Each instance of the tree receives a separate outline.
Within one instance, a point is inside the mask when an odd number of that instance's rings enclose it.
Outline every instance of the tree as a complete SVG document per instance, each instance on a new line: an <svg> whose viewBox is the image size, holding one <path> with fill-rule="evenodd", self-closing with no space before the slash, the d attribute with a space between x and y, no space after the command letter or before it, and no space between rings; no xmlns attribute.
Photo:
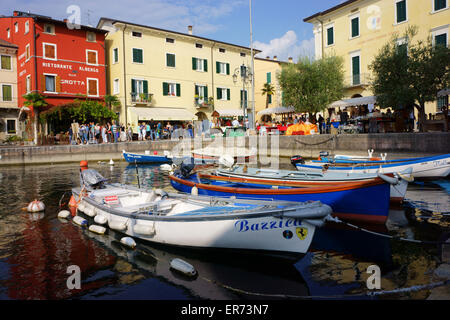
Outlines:
<svg viewBox="0 0 450 320"><path fill-rule="evenodd" d="M24 99L25 99L24 104L26 107L31 107L32 111L30 114L31 115L30 119L34 119L34 143L37 144L38 129L38 125L37 121L39 117L39 112L44 108L48 106L48 104L45 100L46 97L37 92L32 92L27 94L23 95Z"/></svg>
<svg viewBox="0 0 450 320"><path fill-rule="evenodd" d="M266 95L266 109L268 108L269 102L269 96L273 95L274 93L274 88L272 84L268 83L264 83L263 89L262 90L262 94L263 96Z"/></svg>
<svg viewBox="0 0 450 320"><path fill-rule="evenodd" d="M372 86L372 90L377 97L377 101L381 108L386 108L401 109L414 107L418 110L419 130L423 132L426 118L425 107L425 103L435 101L439 91L449 87L450 54L448 46L434 45L430 36L426 41L420 40L413 44L412 40L417 33L417 27L413 26L408 28L404 35L405 43L400 45L396 34L380 51L370 66L374 75L374 80Z"/></svg>
<svg viewBox="0 0 450 320"><path fill-rule="evenodd" d="M285 104L294 107L297 112L310 113L315 117L317 112L323 111L333 102L339 100L343 97L344 87L343 58L335 56L331 56L316 60L306 57L300 58L298 63L284 65L279 76L279 81L283 92Z"/></svg>
<svg viewBox="0 0 450 320"><path fill-rule="evenodd" d="M121 102L120 101L116 95L105 95L104 98L105 103L107 107L111 110L112 108L112 106L117 107L121 106Z"/></svg>

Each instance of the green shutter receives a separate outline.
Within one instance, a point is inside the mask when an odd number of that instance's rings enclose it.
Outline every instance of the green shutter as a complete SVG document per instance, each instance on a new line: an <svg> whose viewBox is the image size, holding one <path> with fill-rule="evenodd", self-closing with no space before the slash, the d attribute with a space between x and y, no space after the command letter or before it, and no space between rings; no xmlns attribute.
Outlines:
<svg viewBox="0 0 450 320"><path fill-rule="evenodd" d="M445 33L437 36L435 36L435 45L440 45L447 46L447 34Z"/></svg>
<svg viewBox="0 0 450 320"><path fill-rule="evenodd" d="M193 56L192 61L192 68L193 70L197 70L197 58L194 58Z"/></svg>
<svg viewBox="0 0 450 320"><path fill-rule="evenodd" d="M352 36L353 37L359 36L359 17L358 17L351 20Z"/></svg>
<svg viewBox="0 0 450 320"><path fill-rule="evenodd" d="M195 85L194 95L199 95L199 89L197 85Z"/></svg>
<svg viewBox="0 0 450 320"><path fill-rule="evenodd" d="M271 72L269 72L266 74L267 82L269 85L271 82Z"/></svg>
<svg viewBox="0 0 450 320"><path fill-rule="evenodd" d="M131 82L131 91L132 93L136 93L136 80L132 79Z"/></svg>
<svg viewBox="0 0 450 320"><path fill-rule="evenodd" d="M12 101L12 86L10 85L3 85L2 88L2 93L3 101Z"/></svg>
<svg viewBox="0 0 450 320"><path fill-rule="evenodd" d="M217 88L217 98L218 100L222 99L222 89L221 88Z"/></svg>
<svg viewBox="0 0 450 320"><path fill-rule="evenodd" d="M179 97L181 96L181 86L178 82L176 85L176 89L177 93L176 91L176 96Z"/></svg>
<svg viewBox="0 0 450 320"><path fill-rule="evenodd" d="M331 27L327 29L327 45L331 45L334 44L334 29L335 28Z"/></svg>
<svg viewBox="0 0 450 320"><path fill-rule="evenodd" d="M216 61L216 73L220 73L220 62Z"/></svg>
<svg viewBox="0 0 450 320"><path fill-rule="evenodd" d="M114 62L118 62L118 48L116 48L113 50L114 58Z"/></svg>
<svg viewBox="0 0 450 320"><path fill-rule="evenodd" d="M359 84L360 84L360 57L358 56L356 56L352 58L352 67L353 83L354 85Z"/></svg>
<svg viewBox="0 0 450 320"><path fill-rule="evenodd" d="M204 61L204 71L207 72L208 71L207 60L206 59L202 60Z"/></svg>
<svg viewBox="0 0 450 320"><path fill-rule="evenodd" d="M226 65L226 74L229 75L230 73L230 65L228 62Z"/></svg>
<svg viewBox="0 0 450 320"><path fill-rule="evenodd" d="M142 49L139 49L133 48L133 62L138 63L143 63L143 53Z"/></svg>
<svg viewBox="0 0 450 320"><path fill-rule="evenodd" d="M271 104L272 102L272 95L269 94L268 97L268 103Z"/></svg>
<svg viewBox="0 0 450 320"><path fill-rule="evenodd" d="M204 88L204 93L205 97L204 98L207 103L209 99L208 98L208 88L206 85Z"/></svg>
<svg viewBox="0 0 450 320"><path fill-rule="evenodd" d="M227 89L227 100L230 100L230 89Z"/></svg>
<svg viewBox="0 0 450 320"><path fill-rule="evenodd" d="M405 21L406 21L407 17L406 16L406 0L404 0L396 3L397 11L397 23L399 23Z"/></svg>
<svg viewBox="0 0 450 320"><path fill-rule="evenodd" d="M176 55L167 53L166 56L166 65L169 67L175 67L175 56Z"/></svg>
<svg viewBox="0 0 450 320"><path fill-rule="evenodd" d="M169 91L169 87L168 83L164 82L163 83L163 96L167 96Z"/></svg>
<svg viewBox="0 0 450 320"><path fill-rule="evenodd" d="M143 82L143 92L144 94L148 94L148 82L149 81L145 80Z"/></svg>

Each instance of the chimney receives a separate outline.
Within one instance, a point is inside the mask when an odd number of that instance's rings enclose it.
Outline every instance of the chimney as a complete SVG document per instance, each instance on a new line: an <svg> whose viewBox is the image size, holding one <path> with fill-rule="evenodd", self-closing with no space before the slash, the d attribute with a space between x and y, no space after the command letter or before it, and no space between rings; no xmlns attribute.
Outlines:
<svg viewBox="0 0 450 320"><path fill-rule="evenodd" d="M189 25L188 28L188 32L191 36L193 34L192 29L193 29L192 25Z"/></svg>
<svg viewBox="0 0 450 320"><path fill-rule="evenodd" d="M293 63L293 58L291 57L289 57L288 60L289 63Z"/></svg>
<svg viewBox="0 0 450 320"><path fill-rule="evenodd" d="M274 56L273 59L275 61L277 61L277 56Z"/></svg>
<svg viewBox="0 0 450 320"><path fill-rule="evenodd" d="M19 15L18 11L14 11L13 14L13 16L18 16Z"/></svg>

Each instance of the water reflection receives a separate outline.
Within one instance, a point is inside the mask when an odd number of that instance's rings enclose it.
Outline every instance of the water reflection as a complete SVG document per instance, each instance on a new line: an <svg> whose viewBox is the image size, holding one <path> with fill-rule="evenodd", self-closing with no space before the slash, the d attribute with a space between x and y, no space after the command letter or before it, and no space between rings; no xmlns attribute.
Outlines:
<svg viewBox="0 0 450 320"><path fill-rule="evenodd" d="M64 165L2 168L0 175L0 299L65 299L69 298L96 299L256 299L289 296L327 296L366 293L367 267L373 264L380 265L382 272L382 288L386 290L431 282L431 276L440 256L436 246L405 243L340 226L330 226L317 230L310 251L295 264L244 256L212 254L208 252L161 247L139 242L138 250L133 251L125 250L117 241L118 235L109 230L109 235L99 236L57 218L60 199L79 183L79 169L76 164ZM392 207L387 225L370 230L405 238L438 241L448 232L449 201L448 180L412 184L406 196L408 203L399 207ZM166 173L159 170L159 166L139 166L137 173L135 167L119 162L112 166L96 163L90 165L113 182L138 185L138 179L142 188L161 188L172 190ZM195 279L188 279L170 270L169 260L179 257L195 266L200 275ZM67 267L74 264L80 266L82 273L82 290L67 290ZM34 199L41 199L46 205L46 213L31 215L21 209ZM428 290L415 293L385 297L389 299L425 299L429 294Z"/></svg>

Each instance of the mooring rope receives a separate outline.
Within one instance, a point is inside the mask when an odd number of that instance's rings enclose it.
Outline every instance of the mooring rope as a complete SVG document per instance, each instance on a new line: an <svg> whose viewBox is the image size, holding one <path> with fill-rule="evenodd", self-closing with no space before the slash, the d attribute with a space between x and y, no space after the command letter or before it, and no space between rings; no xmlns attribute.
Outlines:
<svg viewBox="0 0 450 320"><path fill-rule="evenodd" d="M301 144L309 146L319 145L324 144L330 141L335 139L336 137L336 135L332 135L331 138L328 139L324 141L317 143L309 143L303 142L297 139L295 139L295 141Z"/></svg>

